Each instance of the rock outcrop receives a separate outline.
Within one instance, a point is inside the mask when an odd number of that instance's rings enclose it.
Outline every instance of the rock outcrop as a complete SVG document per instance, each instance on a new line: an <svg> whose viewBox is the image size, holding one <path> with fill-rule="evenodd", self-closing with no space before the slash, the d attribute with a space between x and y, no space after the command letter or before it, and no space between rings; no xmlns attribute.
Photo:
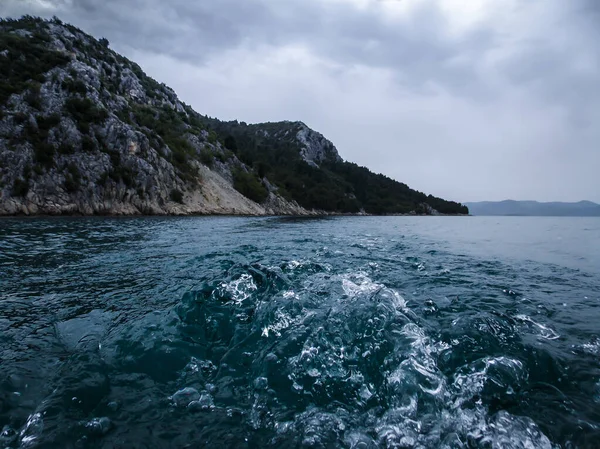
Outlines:
<svg viewBox="0 0 600 449"><path fill-rule="evenodd" d="M311 165L318 167L321 162L326 161L341 162L342 159L332 142L327 139L321 134L311 129L304 124L300 123L301 127L296 136L296 137L302 146L300 153L304 160Z"/></svg>
<svg viewBox="0 0 600 449"><path fill-rule="evenodd" d="M173 91L146 76L139 67L79 30L56 20L49 22L28 18L17 21L3 21L0 25L1 49L0 64L13 64L13 73L3 74L3 101L0 105L0 215L31 214L282 214L302 215L311 213L298 205L279 196L276 188L263 182L266 196L259 204L235 189L236 174L244 173L260 182L251 168L244 164L201 123L200 116L179 100ZM7 89L7 83L21 84L23 89Z"/></svg>
<svg viewBox="0 0 600 449"><path fill-rule="evenodd" d="M321 134L298 121L252 124L222 121L201 115L180 100L173 90L147 76L140 67L112 50L106 38L98 40L56 18L50 21L29 17L18 20L0 20L0 215L37 214L191 214L305 215L319 213L376 214L467 214L466 206L413 190L404 184L342 159L334 145Z"/></svg>

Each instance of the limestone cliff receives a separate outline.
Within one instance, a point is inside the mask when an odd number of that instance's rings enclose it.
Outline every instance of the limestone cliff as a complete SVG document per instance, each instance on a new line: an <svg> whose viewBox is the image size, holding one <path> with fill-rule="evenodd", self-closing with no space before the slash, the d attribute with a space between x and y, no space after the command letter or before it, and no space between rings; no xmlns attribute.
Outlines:
<svg viewBox="0 0 600 449"><path fill-rule="evenodd" d="M303 215L317 213L419 214L467 214L466 206L416 191L402 183L342 159L333 143L300 121L253 124L222 121L201 115L180 100L173 90L147 76L140 67L112 50L106 38L98 40L56 18L50 21L25 16L19 20L0 20L0 215L33 214L284 214Z"/></svg>
<svg viewBox="0 0 600 449"><path fill-rule="evenodd" d="M2 80L0 84L0 215L21 214L183 214L196 213L251 214L308 214L297 203L280 198L275 187L267 189L250 168L241 162L201 123L199 115L180 101L172 90L146 76L138 66L109 49L106 41L98 41L73 27L59 22L26 18L19 21L3 21L0 25L0 61ZM234 188L236 177L244 175L265 189L260 205Z"/></svg>

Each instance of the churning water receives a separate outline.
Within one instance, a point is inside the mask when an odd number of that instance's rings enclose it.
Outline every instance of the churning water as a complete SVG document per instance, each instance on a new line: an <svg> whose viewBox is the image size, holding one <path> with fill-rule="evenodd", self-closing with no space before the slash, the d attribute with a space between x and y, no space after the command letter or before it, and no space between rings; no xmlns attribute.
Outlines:
<svg viewBox="0 0 600 449"><path fill-rule="evenodd" d="M600 447L600 219L534 218L369 217L312 219L208 218L62 219L0 220L0 448L123 448L186 447L507 448Z"/></svg>

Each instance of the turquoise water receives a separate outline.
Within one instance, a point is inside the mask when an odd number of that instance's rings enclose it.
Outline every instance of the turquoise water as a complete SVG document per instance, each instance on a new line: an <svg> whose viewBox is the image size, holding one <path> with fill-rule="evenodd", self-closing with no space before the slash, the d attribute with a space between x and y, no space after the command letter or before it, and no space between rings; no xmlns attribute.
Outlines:
<svg viewBox="0 0 600 449"><path fill-rule="evenodd" d="M3 219L0 227L0 447L121 448L187 447L510 448L600 448L600 220L580 218L420 217L348 217L317 219L200 217L196 218L105 218Z"/></svg>

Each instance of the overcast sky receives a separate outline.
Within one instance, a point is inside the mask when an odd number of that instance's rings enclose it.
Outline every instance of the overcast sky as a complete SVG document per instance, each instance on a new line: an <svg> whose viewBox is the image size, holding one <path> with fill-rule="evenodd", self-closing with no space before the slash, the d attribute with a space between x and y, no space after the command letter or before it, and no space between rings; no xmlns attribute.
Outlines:
<svg viewBox="0 0 600 449"><path fill-rule="evenodd" d="M250 122L300 120L332 140L344 159L359 163L427 193L459 201L523 199L575 201L585 199L600 202L600 0L110 0L0 0L0 16L55 15L98 37L108 37L113 48L141 65L150 76L174 88L182 100L204 115Z"/></svg>

